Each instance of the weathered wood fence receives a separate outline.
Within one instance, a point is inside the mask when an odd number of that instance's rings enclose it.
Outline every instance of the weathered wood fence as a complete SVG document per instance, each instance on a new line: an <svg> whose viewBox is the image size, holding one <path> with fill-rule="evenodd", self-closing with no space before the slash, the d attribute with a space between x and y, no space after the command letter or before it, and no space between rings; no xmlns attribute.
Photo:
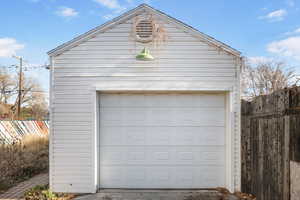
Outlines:
<svg viewBox="0 0 300 200"><path fill-rule="evenodd" d="M242 101L242 132L242 150L241 154L242 158L242 191L248 193L254 194L258 200L290 200L290 161L300 161L300 87L295 87L278 91L270 95L257 97L251 102Z"/></svg>

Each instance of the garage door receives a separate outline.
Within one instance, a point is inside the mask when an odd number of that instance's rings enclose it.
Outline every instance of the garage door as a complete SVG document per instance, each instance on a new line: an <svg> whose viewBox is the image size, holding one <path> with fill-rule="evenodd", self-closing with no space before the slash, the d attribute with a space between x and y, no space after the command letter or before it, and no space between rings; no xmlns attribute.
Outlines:
<svg viewBox="0 0 300 200"><path fill-rule="evenodd" d="M100 188L205 188L221 186L225 186L225 96L221 94L158 94L100 94L100 159Z"/></svg>

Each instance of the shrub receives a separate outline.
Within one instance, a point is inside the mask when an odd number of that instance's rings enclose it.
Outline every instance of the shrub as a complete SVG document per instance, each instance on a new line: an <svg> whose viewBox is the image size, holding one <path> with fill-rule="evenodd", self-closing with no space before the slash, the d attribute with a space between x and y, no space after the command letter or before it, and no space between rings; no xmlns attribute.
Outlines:
<svg viewBox="0 0 300 200"><path fill-rule="evenodd" d="M36 186L33 188L25 192L24 197L25 200L70 200L74 198L76 196L72 194L56 193L50 191L48 185L44 185L42 186Z"/></svg>
<svg viewBox="0 0 300 200"><path fill-rule="evenodd" d="M7 145L0 145L0 192L5 190L17 183L32 177L33 176L48 170L49 162L49 152L48 137L42 137L34 135L28 135L19 142L13 144Z"/></svg>

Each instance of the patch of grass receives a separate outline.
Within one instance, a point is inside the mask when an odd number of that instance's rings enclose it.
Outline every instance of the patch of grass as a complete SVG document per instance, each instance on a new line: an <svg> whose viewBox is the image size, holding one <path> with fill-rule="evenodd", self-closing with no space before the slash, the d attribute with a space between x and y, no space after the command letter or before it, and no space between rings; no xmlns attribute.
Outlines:
<svg viewBox="0 0 300 200"><path fill-rule="evenodd" d="M49 142L48 137L41 137L34 135L28 135L19 142L14 144L8 145L0 145L0 193L3 192L17 183L28 179L36 175L47 171L49 166Z"/></svg>
<svg viewBox="0 0 300 200"><path fill-rule="evenodd" d="M48 185L44 185L40 186L39 184L39 186L35 186L35 187L25 192L24 197L25 200L70 200L74 198L75 196L74 194L56 193L53 192L49 190L49 186Z"/></svg>

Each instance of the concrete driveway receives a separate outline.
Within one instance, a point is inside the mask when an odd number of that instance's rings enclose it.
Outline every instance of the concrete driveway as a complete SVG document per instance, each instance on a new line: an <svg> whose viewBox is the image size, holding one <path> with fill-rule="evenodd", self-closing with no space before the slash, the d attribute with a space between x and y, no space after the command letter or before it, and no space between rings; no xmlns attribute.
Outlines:
<svg viewBox="0 0 300 200"><path fill-rule="evenodd" d="M238 200L238 197L229 196L222 199L222 194L216 191L212 190L111 190L106 189L104 190L100 190L97 194L83 195L78 197L74 200ZM192 196L196 197L198 198L188 198Z"/></svg>

